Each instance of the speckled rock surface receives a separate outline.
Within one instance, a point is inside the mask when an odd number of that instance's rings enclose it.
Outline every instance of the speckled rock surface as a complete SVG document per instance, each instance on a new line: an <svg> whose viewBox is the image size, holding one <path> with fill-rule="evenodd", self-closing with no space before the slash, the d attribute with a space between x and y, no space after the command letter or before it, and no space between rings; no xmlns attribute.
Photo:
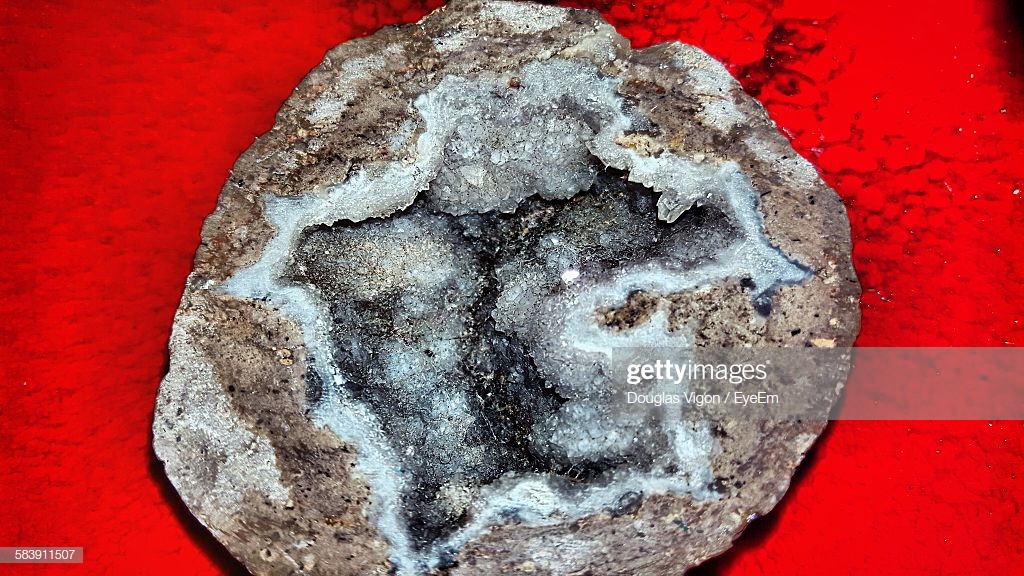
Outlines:
<svg viewBox="0 0 1024 576"><path fill-rule="evenodd" d="M725 550L751 520L768 512L784 494L795 467L824 426L824 422L703 422L624 428L607 398L612 348L648 346L849 346L857 333L859 288L851 266L848 224L842 204L721 66L696 48L673 43L636 51L595 13L507 2L455 2L413 26L390 28L333 49L283 106L276 124L240 158L211 215L175 322L170 370L159 391L154 428L155 450L189 509L255 574L576 574L662 574L681 571Z"/></svg>

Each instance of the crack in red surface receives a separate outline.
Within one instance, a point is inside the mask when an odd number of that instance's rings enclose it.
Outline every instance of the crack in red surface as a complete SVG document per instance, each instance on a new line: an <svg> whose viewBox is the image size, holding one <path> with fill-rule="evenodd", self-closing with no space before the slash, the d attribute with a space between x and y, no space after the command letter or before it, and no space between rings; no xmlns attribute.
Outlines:
<svg viewBox="0 0 1024 576"><path fill-rule="evenodd" d="M85 546L83 573L227 573L240 568L188 513L169 487L151 453L149 428L157 383L166 369L166 341L199 231L236 156L270 125L282 100L330 46L388 24L413 21L438 4L400 0L389 3L240 3L60 6L18 1L0 6L2 153L0 355L0 545ZM849 207L857 268L864 288L862 346L996 346L1024 344L1024 257L1020 235L1024 221L1024 46L1006 5L985 0L910 3L766 0L743 2L576 2L598 8L638 47L674 39L699 45L716 57L762 102L798 151L817 165ZM1022 422L839 422L829 426L776 512L755 522L736 548L698 570L704 574L1020 574L1024 553ZM67 566L6 567L0 573L65 573Z"/></svg>

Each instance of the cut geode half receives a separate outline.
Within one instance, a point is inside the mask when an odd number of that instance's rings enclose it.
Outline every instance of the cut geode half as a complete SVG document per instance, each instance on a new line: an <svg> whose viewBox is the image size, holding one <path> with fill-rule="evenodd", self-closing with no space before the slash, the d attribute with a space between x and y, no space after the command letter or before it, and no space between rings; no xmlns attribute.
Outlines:
<svg viewBox="0 0 1024 576"><path fill-rule="evenodd" d="M769 511L785 491L794 469L825 425L822 421L663 422L658 426L634 426L612 417L610 357L616 347L850 346L857 332L859 287L851 264L848 222L842 204L719 63L696 48L676 43L636 51L595 13L516 2L454 2L414 24L339 45L305 79L280 111L276 124L239 159L210 218L174 325L170 369L157 398L153 446L189 509L255 574L574 574L662 574L681 571L723 551L752 519Z"/></svg>

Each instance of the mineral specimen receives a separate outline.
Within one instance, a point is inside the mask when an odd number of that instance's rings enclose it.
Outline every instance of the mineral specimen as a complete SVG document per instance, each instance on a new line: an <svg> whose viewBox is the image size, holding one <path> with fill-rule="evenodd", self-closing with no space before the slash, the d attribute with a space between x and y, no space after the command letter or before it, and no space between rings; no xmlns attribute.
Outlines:
<svg viewBox="0 0 1024 576"><path fill-rule="evenodd" d="M719 63L694 47L675 43L636 51L594 12L488 0L453 2L417 23L337 46L306 78L280 111L276 124L239 159L209 220L174 324L170 369L157 397L154 446L171 480L192 512L255 574L656 574L677 573L725 550L750 520L769 511L786 490L794 469L824 426L824 421L670 421L641 425L614 418L610 362L614 348L720 346L792 347L851 344L858 328L858 285L851 265L848 225L842 204Z"/></svg>

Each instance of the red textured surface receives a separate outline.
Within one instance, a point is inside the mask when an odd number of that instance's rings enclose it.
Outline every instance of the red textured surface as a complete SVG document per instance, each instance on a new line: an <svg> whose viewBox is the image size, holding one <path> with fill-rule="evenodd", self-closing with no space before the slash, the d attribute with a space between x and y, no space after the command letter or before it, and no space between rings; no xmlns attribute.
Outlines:
<svg viewBox="0 0 1024 576"><path fill-rule="evenodd" d="M0 567L0 573L227 573L239 567L187 514L153 462L149 429L155 390L166 366L166 340L200 228L236 156L273 123L273 114L292 88L332 45L385 24L414 21L428 9L417 2L398 0L390 3L295 2L174 2L160 5L4 3L0 8L0 183L0 545L85 546L85 565ZM1010 14L996 1L943 0L929 3L756 0L745 2L592 2L638 46L675 38L700 45L727 64L847 202L853 227L856 263L864 288L862 345L993 346L1024 344L1024 256L1020 234L1024 219L1024 134L1022 44ZM839 422L830 426L779 509L753 526L738 547L700 571L729 574L1021 574L1024 570L1024 425L1020 422Z"/></svg>

